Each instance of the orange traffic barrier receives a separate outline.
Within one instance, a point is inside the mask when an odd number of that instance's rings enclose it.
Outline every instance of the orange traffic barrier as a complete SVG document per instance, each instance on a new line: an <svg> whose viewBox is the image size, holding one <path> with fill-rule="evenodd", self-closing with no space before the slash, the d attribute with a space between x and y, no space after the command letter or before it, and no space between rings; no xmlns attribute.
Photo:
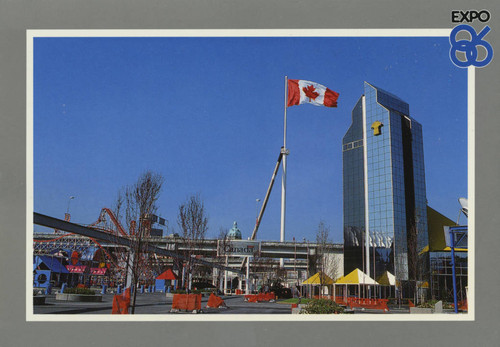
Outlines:
<svg viewBox="0 0 500 347"><path fill-rule="evenodd" d="M270 292L272 293L262 293L250 295L245 295L244 297L245 301L252 302L262 302L266 301L275 300L275 296L274 292Z"/></svg>
<svg viewBox="0 0 500 347"><path fill-rule="evenodd" d="M172 305L172 309L184 310L188 311L201 310L201 294L174 294Z"/></svg>
<svg viewBox="0 0 500 347"><path fill-rule="evenodd" d="M366 308L375 309L381 309L385 311L389 311L387 304L388 303L388 299L382 299L360 298L347 298L347 304L351 309L354 307Z"/></svg>
<svg viewBox="0 0 500 347"><path fill-rule="evenodd" d="M381 309L385 311L389 311L387 304L389 299L362 298L348 297L346 298L342 296L328 296L324 295L320 296L317 295L312 297L315 299L320 299L331 300L338 304L348 306L352 309L353 307L366 308L377 309Z"/></svg>
<svg viewBox="0 0 500 347"><path fill-rule="evenodd" d="M122 295L114 295L113 299L112 310L112 314L129 314L128 309L130 305L130 288L127 288Z"/></svg>
<svg viewBox="0 0 500 347"><path fill-rule="evenodd" d="M462 300L464 301L458 301L457 304L458 309L464 311L468 311L468 304L467 300ZM452 304L451 305L454 309L454 304Z"/></svg>
<svg viewBox="0 0 500 347"><path fill-rule="evenodd" d="M408 300L409 307L415 307L415 306L411 300Z"/></svg>
<svg viewBox="0 0 500 347"><path fill-rule="evenodd" d="M225 303L223 299L216 295L212 293L208 299L207 308L216 308L225 306Z"/></svg>

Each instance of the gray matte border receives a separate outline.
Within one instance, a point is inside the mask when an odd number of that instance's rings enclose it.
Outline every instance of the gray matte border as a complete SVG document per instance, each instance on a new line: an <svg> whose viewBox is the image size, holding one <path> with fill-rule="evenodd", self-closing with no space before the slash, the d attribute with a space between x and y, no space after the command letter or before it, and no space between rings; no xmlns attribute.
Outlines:
<svg viewBox="0 0 500 347"><path fill-rule="evenodd" d="M451 28L451 10L467 10L475 7L466 1L416 1L379 0L344 3L330 0L292 2L284 0L275 1L215 0L166 1L60 0L18 1L0 0L0 121L0 222L1 247L0 332L2 346L34 345L39 346L86 346L90 345L133 346L156 344L179 346L190 346L198 344L218 346L294 346L318 344L367 345L447 345L462 346L475 345L494 346L499 341L498 322L499 302L496 295L500 284L497 263L500 237L494 227L500 223L499 207L500 139L497 132L500 128L499 115L500 66L495 58L488 67L476 70L476 322L354 322L200 323L183 322L179 323L26 323L24 286L25 278L25 168L26 139L25 132L26 71L25 46L26 29L139 29L226 28ZM488 9L492 15L489 25L492 29L487 38L494 48L499 50L500 6L496 0L486 0L477 9Z"/></svg>

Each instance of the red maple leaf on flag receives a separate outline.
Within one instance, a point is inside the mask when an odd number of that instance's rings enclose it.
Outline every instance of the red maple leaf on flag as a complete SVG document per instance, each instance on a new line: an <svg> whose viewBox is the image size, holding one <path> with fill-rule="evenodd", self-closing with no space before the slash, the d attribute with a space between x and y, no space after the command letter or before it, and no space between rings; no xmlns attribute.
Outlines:
<svg viewBox="0 0 500 347"><path fill-rule="evenodd" d="M313 85L309 85L309 86L303 88L303 90L306 96L307 97L314 100L315 99L319 96L319 92L318 94L315 90L315 88Z"/></svg>

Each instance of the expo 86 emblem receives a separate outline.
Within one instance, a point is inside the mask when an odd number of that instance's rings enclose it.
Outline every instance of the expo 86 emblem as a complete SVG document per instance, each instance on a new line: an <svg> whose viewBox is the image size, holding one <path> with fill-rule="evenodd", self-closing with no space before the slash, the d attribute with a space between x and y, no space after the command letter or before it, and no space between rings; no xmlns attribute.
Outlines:
<svg viewBox="0 0 500 347"><path fill-rule="evenodd" d="M473 27L469 25L462 24L455 27L450 34L450 42L451 46L450 53L450 58L455 65L459 67L467 67L472 65L476 67L483 67L489 64L493 57L493 48L488 42L483 39L486 35L491 30L489 26L485 26L481 32L477 34ZM462 31L467 31L470 35L470 40L462 39L457 41L457 34ZM482 60L478 60L478 46L482 46L486 51L486 56ZM457 52L461 52L465 54L465 61L458 59Z"/></svg>

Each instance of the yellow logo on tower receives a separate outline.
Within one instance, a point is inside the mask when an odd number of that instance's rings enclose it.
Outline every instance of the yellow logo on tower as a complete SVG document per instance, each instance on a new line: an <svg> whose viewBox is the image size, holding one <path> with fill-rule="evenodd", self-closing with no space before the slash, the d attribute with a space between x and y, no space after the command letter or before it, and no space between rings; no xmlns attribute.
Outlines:
<svg viewBox="0 0 500 347"><path fill-rule="evenodd" d="M383 125L384 124L379 121L375 121L371 126L371 130L372 128L373 130L374 137L375 136L381 135L381 128Z"/></svg>

